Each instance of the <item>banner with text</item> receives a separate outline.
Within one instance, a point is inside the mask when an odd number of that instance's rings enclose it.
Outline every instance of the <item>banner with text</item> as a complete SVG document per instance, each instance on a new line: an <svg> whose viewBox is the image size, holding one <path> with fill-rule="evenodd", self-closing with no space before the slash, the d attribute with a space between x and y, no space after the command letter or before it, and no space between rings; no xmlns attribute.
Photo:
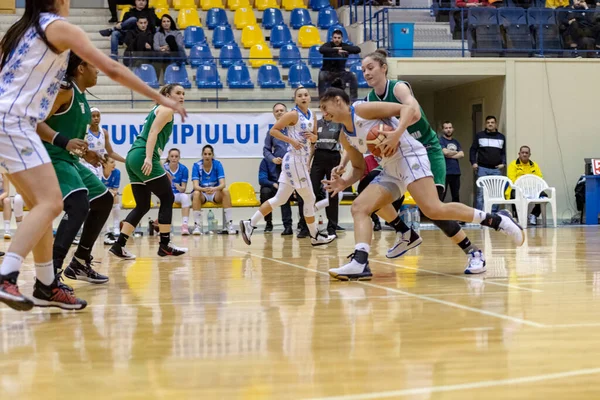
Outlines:
<svg viewBox="0 0 600 400"><path fill-rule="evenodd" d="M164 151L174 147L180 149L182 158L200 159L202 154L202 147L209 144L215 148L215 158L262 158L265 137L275 121L272 113L190 113L183 124L181 118L176 115L172 135L169 142ZM101 126L107 130L114 150L120 154L125 156L139 133L142 131L143 124L147 114L139 113L103 113L101 117ZM163 154L160 158L166 158L167 154Z"/></svg>

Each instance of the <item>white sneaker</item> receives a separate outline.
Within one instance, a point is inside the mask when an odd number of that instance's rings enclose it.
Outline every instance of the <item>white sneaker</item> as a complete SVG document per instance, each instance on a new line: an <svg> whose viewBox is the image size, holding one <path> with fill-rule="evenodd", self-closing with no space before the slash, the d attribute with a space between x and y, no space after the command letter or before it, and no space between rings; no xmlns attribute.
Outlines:
<svg viewBox="0 0 600 400"><path fill-rule="evenodd" d="M229 221L227 227L227 233L230 235L236 235L238 233L236 229L234 227L232 221Z"/></svg>
<svg viewBox="0 0 600 400"><path fill-rule="evenodd" d="M110 234L106 234L104 237L104 244L107 245L111 245L115 243L116 243L116 239L113 237L112 233Z"/></svg>
<svg viewBox="0 0 600 400"><path fill-rule="evenodd" d="M537 219L535 215L531 214L529 216L529 221L528 219L529 225L533 225L533 226L537 225Z"/></svg>
<svg viewBox="0 0 600 400"><path fill-rule="evenodd" d="M330 276L336 279L345 281L352 280L371 280L372 276L369 266L368 262L365 264L361 264L353 259L354 252L350 257L352 257L351 262L341 267L328 270Z"/></svg>
<svg viewBox="0 0 600 400"><path fill-rule="evenodd" d="M9 240L11 239L11 232L7 230L7 231L4 232L4 239Z"/></svg>
<svg viewBox="0 0 600 400"><path fill-rule="evenodd" d="M487 268L486 267L486 262L483 253L479 250L472 252L468 254L467 264L464 271L465 274L478 274L486 272Z"/></svg>
<svg viewBox="0 0 600 400"><path fill-rule="evenodd" d="M512 238L517 247L519 247L523 245L525 241L525 236L522 227L512 218L507 210L500 210L497 214L501 219L499 226L498 231Z"/></svg>
<svg viewBox="0 0 600 400"><path fill-rule="evenodd" d="M195 226L192 232L193 235L203 235L203 233L201 225L195 224Z"/></svg>
<svg viewBox="0 0 600 400"><path fill-rule="evenodd" d="M415 231L411 229L411 230L403 234L399 232L396 235L396 240L392 248L388 249L386 257L391 259L396 258L401 256L410 250L419 246L422 242L422 238Z"/></svg>
<svg viewBox="0 0 600 400"><path fill-rule="evenodd" d="M251 236L255 228L251 224L250 220L244 220L240 221L240 230L242 234L243 241L248 245L252 244L251 243Z"/></svg>
<svg viewBox="0 0 600 400"><path fill-rule="evenodd" d="M184 236L188 235L190 234L188 225L186 224L182 224L181 229L181 235Z"/></svg>
<svg viewBox="0 0 600 400"><path fill-rule="evenodd" d="M311 242L312 246L318 246L325 245L332 242L336 237L336 235L329 235L325 233L318 231L316 237L314 238L311 237Z"/></svg>

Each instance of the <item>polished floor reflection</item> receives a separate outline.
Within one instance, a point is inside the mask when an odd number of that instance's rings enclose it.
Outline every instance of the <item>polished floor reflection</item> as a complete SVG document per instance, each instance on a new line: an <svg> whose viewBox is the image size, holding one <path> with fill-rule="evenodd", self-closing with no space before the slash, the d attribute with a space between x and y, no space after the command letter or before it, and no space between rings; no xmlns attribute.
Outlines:
<svg viewBox="0 0 600 400"><path fill-rule="evenodd" d="M594 228L529 229L527 244L516 250L504 236L478 228L467 231L472 240L485 248L489 271L483 276L463 276L464 255L437 230L421 230L425 241L417 250L400 259L387 260L384 252L394 239L392 231L377 232L370 266L376 276L369 282L339 282L330 280L326 270L339 265L353 249L353 232L341 233L339 240L325 248L311 248L309 240L257 234L248 248L238 236L177 237L177 244L190 247L190 254L178 259L158 259L156 237L136 239L130 250L139 256L136 261L119 261L109 257L105 247L95 249L99 271L111 277L109 285L97 286L74 282L78 295L91 304L81 313L35 309L23 314L0 307L0 399L46 398L175 399L288 399L321 398L352 399L397 398L421 400L436 399L599 399L600 390L600 351L597 341L600 324L600 229ZM19 284L29 294L33 283L32 265L26 267Z"/></svg>

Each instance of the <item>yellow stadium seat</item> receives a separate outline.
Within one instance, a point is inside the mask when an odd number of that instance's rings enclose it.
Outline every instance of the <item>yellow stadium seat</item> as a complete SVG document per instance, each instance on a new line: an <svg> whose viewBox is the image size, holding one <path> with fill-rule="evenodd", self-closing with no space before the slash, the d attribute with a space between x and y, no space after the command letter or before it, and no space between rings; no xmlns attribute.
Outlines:
<svg viewBox="0 0 600 400"><path fill-rule="evenodd" d="M251 8L250 5L249 0L228 0L228 8L233 11L235 11L240 8L244 7L247 8Z"/></svg>
<svg viewBox="0 0 600 400"><path fill-rule="evenodd" d="M314 45L318 45L322 44L319 33L318 29L314 26L307 26L309 25L301 27L298 36L298 42L302 48L309 48Z"/></svg>
<svg viewBox="0 0 600 400"><path fill-rule="evenodd" d="M244 182L234 182L229 186L229 190L233 207L256 207L260 206L260 201L256 197L254 189L250 183Z"/></svg>
<svg viewBox="0 0 600 400"><path fill-rule="evenodd" d="M118 10L127 9L131 8L132 6L128 4L118 4L117 7Z"/></svg>
<svg viewBox="0 0 600 400"><path fill-rule="evenodd" d="M198 26L198 27L202 26L200 20L198 13L196 8L187 8L179 10L177 20L177 25L179 29L183 30L190 26Z"/></svg>
<svg viewBox="0 0 600 400"><path fill-rule="evenodd" d="M340 200L340 205L351 205L353 202L354 198L346 200ZM353 194L356 194L356 188L353 186L351 186L351 190ZM337 196L342 196L342 193L341 193Z"/></svg>
<svg viewBox="0 0 600 400"><path fill-rule="evenodd" d="M148 6L151 8L169 8L169 5L167 0L150 0Z"/></svg>
<svg viewBox="0 0 600 400"><path fill-rule="evenodd" d="M185 8L196 8L196 5L195 0L173 0L173 7L174 9L179 10Z"/></svg>
<svg viewBox="0 0 600 400"><path fill-rule="evenodd" d="M158 18L162 19L162 18L165 14L169 14L169 9L168 7L166 8L155 8L155 13Z"/></svg>
<svg viewBox="0 0 600 400"><path fill-rule="evenodd" d="M254 7L259 11L263 11L268 8L275 8L279 9L280 7L276 0L255 0Z"/></svg>
<svg viewBox="0 0 600 400"><path fill-rule="evenodd" d="M242 33L241 40L244 48L250 48L256 44L262 44L266 42L262 34L261 28L257 25L249 25L244 27Z"/></svg>
<svg viewBox="0 0 600 400"><path fill-rule="evenodd" d="M131 184L127 184L123 189L121 196L122 208L125 209L131 209L135 208L136 204L133 194L132 190L132 186ZM153 201L151 201L151 207L154 207Z"/></svg>
<svg viewBox="0 0 600 400"><path fill-rule="evenodd" d="M217 204L212 202L208 202L208 200L206 203L202 204L202 208L222 208L222 204Z"/></svg>
<svg viewBox="0 0 600 400"><path fill-rule="evenodd" d="M119 22L122 22L124 15L133 7L129 5L127 5L127 6L121 9L120 12L119 18Z"/></svg>
<svg viewBox="0 0 600 400"><path fill-rule="evenodd" d="M200 0L200 4L203 11L206 11L212 8L216 8L225 9L221 0Z"/></svg>
<svg viewBox="0 0 600 400"><path fill-rule="evenodd" d="M242 29L249 25L258 25L254 13L252 8L241 7L243 8L239 8L235 11L234 18L234 24L237 29Z"/></svg>
<svg viewBox="0 0 600 400"><path fill-rule="evenodd" d="M273 57L270 48L264 43L256 44L251 47L249 56L250 58L250 65L254 68L258 68L266 64L276 65L277 64L273 61Z"/></svg>
<svg viewBox="0 0 600 400"><path fill-rule="evenodd" d="M403 203L403 205L411 205L415 206L417 205L415 201L409 192L405 192L405 197Z"/></svg>
<svg viewBox="0 0 600 400"><path fill-rule="evenodd" d="M283 8L287 11L291 11L296 8L307 8L303 0L283 0L282 3Z"/></svg>

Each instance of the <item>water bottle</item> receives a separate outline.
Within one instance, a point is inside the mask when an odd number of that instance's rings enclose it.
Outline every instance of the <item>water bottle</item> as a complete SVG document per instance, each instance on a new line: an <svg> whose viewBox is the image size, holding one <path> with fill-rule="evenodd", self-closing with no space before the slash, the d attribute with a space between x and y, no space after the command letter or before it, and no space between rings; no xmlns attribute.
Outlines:
<svg viewBox="0 0 600 400"><path fill-rule="evenodd" d="M323 224L324 224L322 215L319 215L318 224L318 230L319 232L323 230Z"/></svg>
<svg viewBox="0 0 600 400"><path fill-rule="evenodd" d="M399 214L404 223L408 226L412 225L411 224L411 215L409 206L405 205L402 205L400 209L400 214Z"/></svg>
<svg viewBox="0 0 600 400"><path fill-rule="evenodd" d="M212 210L209 210L209 212L207 216L207 219L208 229L210 233L214 233L215 229L215 218L214 214Z"/></svg>
<svg viewBox="0 0 600 400"><path fill-rule="evenodd" d="M148 220L148 235L150 236L154 236L154 224L152 219L150 217Z"/></svg>
<svg viewBox="0 0 600 400"><path fill-rule="evenodd" d="M420 212L418 207L415 207L411 210L413 211L412 224L413 229L417 232L419 232L420 226Z"/></svg>

